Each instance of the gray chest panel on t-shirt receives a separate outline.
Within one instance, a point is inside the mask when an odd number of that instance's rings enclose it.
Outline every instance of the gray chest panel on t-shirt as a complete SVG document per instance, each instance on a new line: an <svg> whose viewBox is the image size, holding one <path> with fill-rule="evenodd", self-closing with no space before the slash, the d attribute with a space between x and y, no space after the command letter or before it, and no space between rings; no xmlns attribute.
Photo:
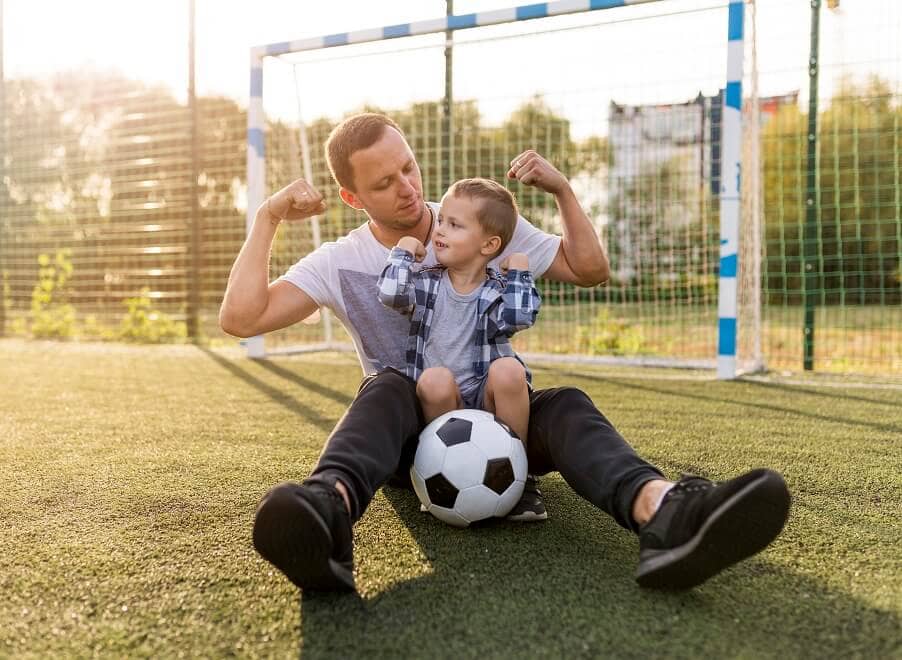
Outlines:
<svg viewBox="0 0 902 660"><path fill-rule="evenodd" d="M378 276L339 268L339 278L342 296L348 320L359 337L366 356L377 371L387 366L391 366L403 372L406 364L406 353L410 324L409 317L385 306L378 300Z"/></svg>

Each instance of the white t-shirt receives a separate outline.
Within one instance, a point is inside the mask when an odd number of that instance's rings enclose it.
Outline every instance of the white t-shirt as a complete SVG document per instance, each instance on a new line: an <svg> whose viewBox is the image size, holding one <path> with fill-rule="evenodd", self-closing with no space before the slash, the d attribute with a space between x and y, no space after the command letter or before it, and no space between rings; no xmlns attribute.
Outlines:
<svg viewBox="0 0 902 660"><path fill-rule="evenodd" d="M390 250L378 242L367 222L334 242L326 243L294 264L280 279L290 282L310 296L319 306L329 308L346 328L351 336L364 374L375 373L389 366L405 371L410 321L408 317L384 306L378 299L377 280L386 264ZM537 279L551 266L560 246L561 238L537 229L521 216L511 241L502 253L488 265L498 270L501 260L510 253L519 252L528 255L531 271ZM437 264L432 246L429 241L422 266L429 266ZM433 223L438 213L438 204L428 203L433 211Z"/></svg>

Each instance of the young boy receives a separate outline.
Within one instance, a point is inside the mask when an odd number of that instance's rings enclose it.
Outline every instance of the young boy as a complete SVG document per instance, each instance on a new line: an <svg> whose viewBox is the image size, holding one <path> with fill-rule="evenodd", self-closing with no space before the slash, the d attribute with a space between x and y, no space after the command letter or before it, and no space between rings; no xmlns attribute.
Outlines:
<svg viewBox="0 0 902 660"><path fill-rule="evenodd" d="M432 240L439 265L412 272L411 266L425 257L424 245L411 235L399 239L378 282L381 303L411 316L406 374L418 383L416 389L427 423L446 412L464 407L488 410L504 421L525 444L527 438L531 374L509 344L509 336L534 324L540 303L526 255L516 252L501 264L505 277L487 266L509 243L517 223L518 211L514 198L504 187L490 180L476 178L461 180L452 185L444 196ZM548 518L533 476L528 478L524 498L507 517L513 520L539 520Z"/></svg>

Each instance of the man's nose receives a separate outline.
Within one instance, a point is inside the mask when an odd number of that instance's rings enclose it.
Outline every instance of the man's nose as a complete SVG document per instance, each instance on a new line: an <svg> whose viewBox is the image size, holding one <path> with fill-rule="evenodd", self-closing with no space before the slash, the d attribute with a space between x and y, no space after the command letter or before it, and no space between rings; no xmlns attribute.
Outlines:
<svg viewBox="0 0 902 660"><path fill-rule="evenodd" d="M399 192L401 196L405 197L409 197L415 195L416 189L412 182L406 177L402 177L400 181L401 181L401 187Z"/></svg>

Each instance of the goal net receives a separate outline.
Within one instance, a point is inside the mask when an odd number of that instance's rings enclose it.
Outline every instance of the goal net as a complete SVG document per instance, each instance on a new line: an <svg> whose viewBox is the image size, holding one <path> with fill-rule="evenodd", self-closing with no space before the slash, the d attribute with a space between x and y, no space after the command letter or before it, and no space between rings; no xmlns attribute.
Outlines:
<svg viewBox="0 0 902 660"><path fill-rule="evenodd" d="M726 377L761 360L754 338L761 273L744 267L745 259L754 259L754 227L744 227L738 271L739 215L754 215L739 199L740 112L744 51L748 62L748 45L742 38L744 3L716 4L693 1L595 2L554 2L265 46L252 54L252 97L250 109L248 219L265 196L303 175L326 196L328 211L311 222L283 224L274 244L271 265L273 279L323 241L335 240L367 219L341 202L324 158L323 145L331 129L348 114L365 110L386 112L402 127L422 169L425 198L436 201L453 180L473 176L490 177L510 187L525 217L545 231L561 233L560 217L553 196L504 179L510 160L523 150L533 148L564 172L609 253L612 274L607 285L588 289L540 279L543 304L537 325L514 338L518 352L568 360L622 361L640 364L715 367ZM349 337L327 313L299 325L248 342L251 353L347 347ZM754 161L757 145L746 142L741 158ZM743 195L760 194L760 184L743 185Z"/></svg>

